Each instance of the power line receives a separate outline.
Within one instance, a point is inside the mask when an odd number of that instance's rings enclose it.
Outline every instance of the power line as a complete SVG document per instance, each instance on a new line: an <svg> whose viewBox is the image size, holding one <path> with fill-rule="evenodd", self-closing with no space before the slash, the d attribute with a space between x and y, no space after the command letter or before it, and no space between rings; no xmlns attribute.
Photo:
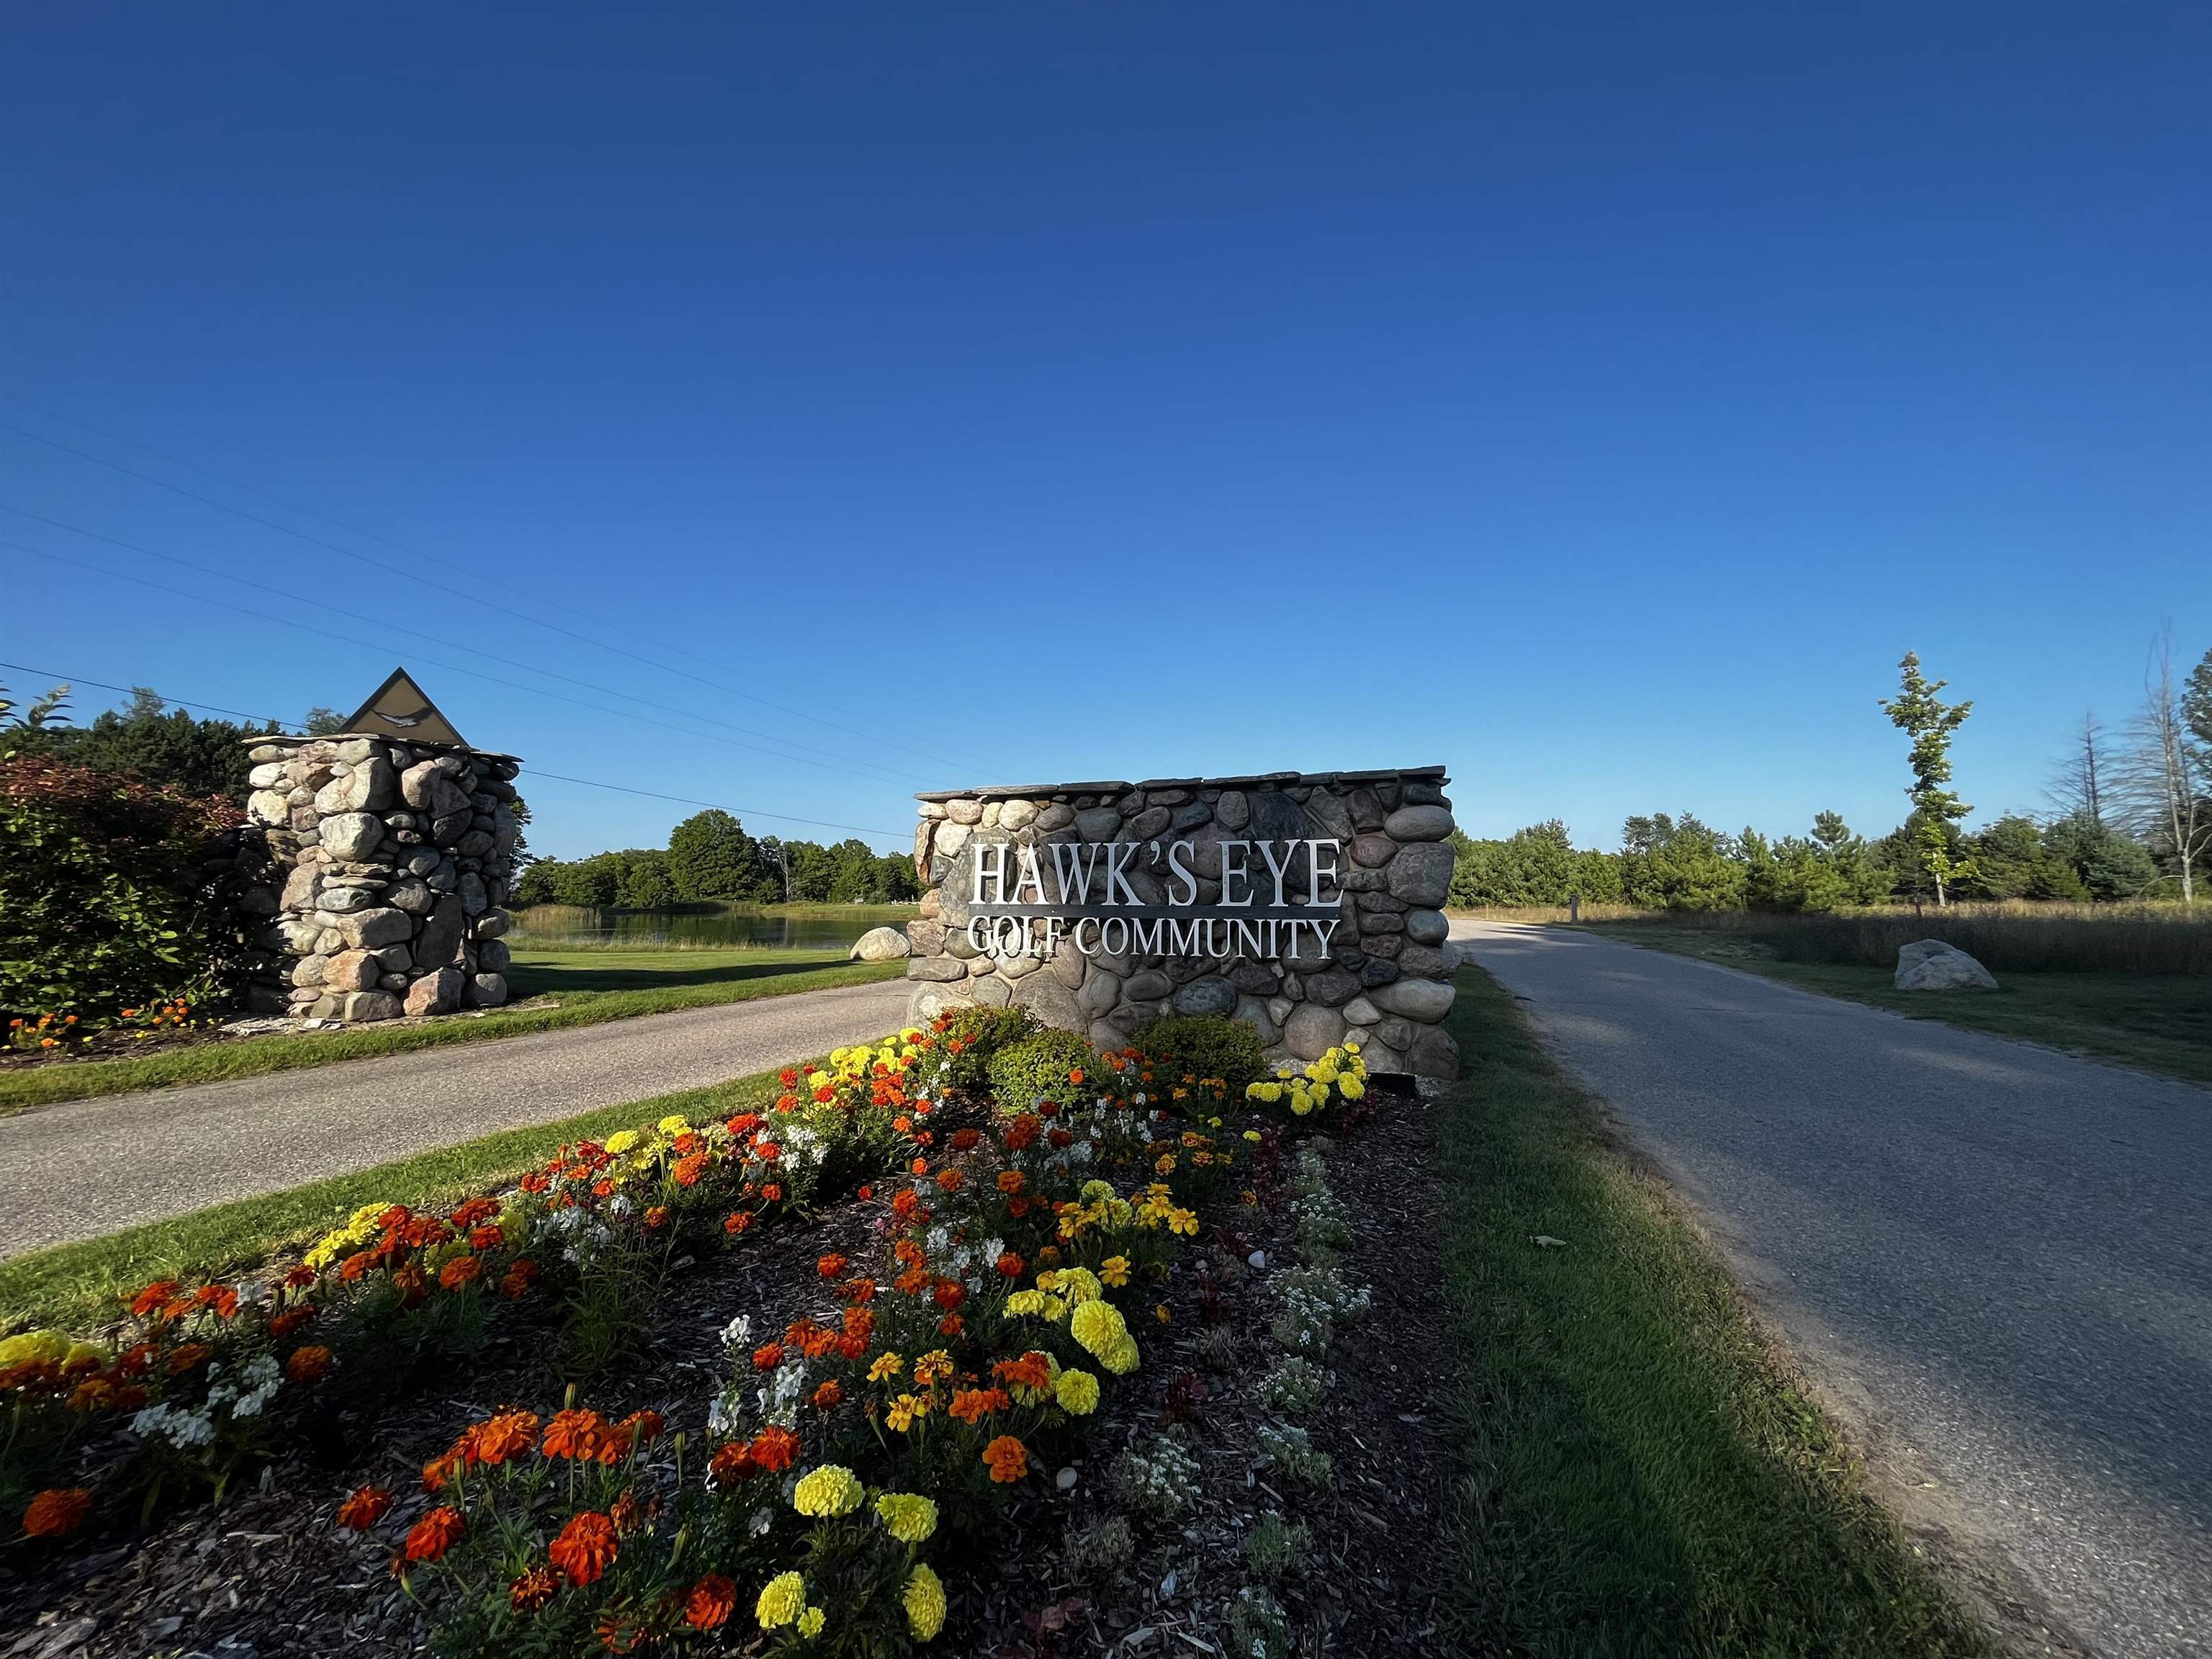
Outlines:
<svg viewBox="0 0 2212 1659"><path fill-rule="evenodd" d="M356 612L319 599L307 600L318 608L376 627L467 652L478 658L680 717L712 725L804 752L775 757L811 764L826 763L805 758L810 754L838 762L850 757L680 708L664 704L488 651L475 645L410 628L383 617ZM116 547L288 599L298 597L291 591L31 512L2 502L0 510ZM929 781L927 778L863 759L858 765L892 781Z"/></svg>
<svg viewBox="0 0 2212 1659"><path fill-rule="evenodd" d="M10 422L0 422L0 428L128 477L334 552L381 572L384 565L352 550L135 470ZM888 741L882 734L853 727L665 663L489 600L474 600L501 614L654 668L875 744ZM205 469L41 408L13 394L3 394L12 402L154 456L253 495L421 559L430 556L371 532L359 529ZM915 749L915 752L953 766L971 763ZM709 660L677 647L677 653L703 663ZM566 607L556 607L568 615L582 615ZM479 586L491 586L474 578L466 578Z"/></svg>
<svg viewBox="0 0 2212 1659"><path fill-rule="evenodd" d="M525 763L529 777L559 781L658 799L728 811L735 815L900 839L903 832L827 821L665 793L544 771ZM117 685L76 675L14 663L0 662L0 667L71 686L82 685L135 696L139 688ZM281 727L300 724L180 697L163 697L164 703L228 715Z"/></svg>
<svg viewBox="0 0 2212 1659"><path fill-rule="evenodd" d="M837 763L784 754L708 732L698 732L665 721L540 688L525 685L459 665L415 654L417 661L516 691L569 704L787 762L840 772L876 784L884 781ZM152 590L359 647L380 652L386 647L288 617L276 616L222 599L106 568L46 550L0 538L0 544L115 580L130 582Z"/></svg>

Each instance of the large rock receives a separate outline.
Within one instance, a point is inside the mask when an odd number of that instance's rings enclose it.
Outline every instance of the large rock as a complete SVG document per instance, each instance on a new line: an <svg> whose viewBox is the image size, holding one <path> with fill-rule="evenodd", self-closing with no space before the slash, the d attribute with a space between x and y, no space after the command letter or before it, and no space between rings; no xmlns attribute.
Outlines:
<svg viewBox="0 0 2212 1659"><path fill-rule="evenodd" d="M450 1012L459 1006L464 977L459 969L447 967L437 970L411 982L405 994L404 1006L407 1015L419 1017Z"/></svg>
<svg viewBox="0 0 2212 1659"><path fill-rule="evenodd" d="M1432 908L1408 910L1404 918L1405 933L1413 942L1431 945L1440 945L1449 937L1449 920L1439 910Z"/></svg>
<svg viewBox="0 0 2212 1659"><path fill-rule="evenodd" d="M1036 974L1024 980L1014 988L1012 1002L1026 1008L1045 1024L1069 1031L1083 1031L1090 1023L1077 1005L1075 994L1050 974Z"/></svg>
<svg viewBox="0 0 2212 1659"><path fill-rule="evenodd" d="M1408 1066L1414 1075L1455 1082L1460 1071L1460 1052L1455 1040L1440 1026L1431 1026L1422 1030L1415 1038L1408 1053Z"/></svg>
<svg viewBox="0 0 2212 1659"><path fill-rule="evenodd" d="M404 1006L398 997L381 990L367 990L345 993L325 1000L334 1005L321 1017L349 1022L366 1022L399 1018L404 1013Z"/></svg>
<svg viewBox="0 0 2212 1659"><path fill-rule="evenodd" d="M382 841L386 828L377 817L367 812L352 811L324 817L319 827L320 846L331 855L343 860L358 860L366 857Z"/></svg>
<svg viewBox="0 0 2212 1659"><path fill-rule="evenodd" d="M1400 842L1443 842L1448 839L1454 827L1454 818L1449 808L1433 805L1406 805L1389 814L1385 821L1384 834Z"/></svg>
<svg viewBox="0 0 2212 1659"><path fill-rule="evenodd" d="M1281 1029L1272 1017L1268 1004L1256 997L1246 996L1239 1000L1233 1017L1252 1026L1263 1047L1272 1046L1281 1041Z"/></svg>
<svg viewBox="0 0 2212 1659"><path fill-rule="evenodd" d="M1385 1012L1397 1014L1422 1024L1433 1024L1443 1018L1452 1006L1455 997L1454 987L1448 981L1423 978L1403 978L1367 991L1369 1000Z"/></svg>
<svg viewBox="0 0 2212 1659"><path fill-rule="evenodd" d="M1082 839L1087 842L1102 842L1114 840L1120 830L1121 820L1118 810L1111 805L1083 810L1075 814L1075 821Z"/></svg>
<svg viewBox="0 0 2212 1659"><path fill-rule="evenodd" d="M883 926L868 930L856 940L848 954L848 960L876 962L902 958L910 954L910 946L906 933L896 927Z"/></svg>
<svg viewBox="0 0 2212 1659"><path fill-rule="evenodd" d="M1893 982L1896 989L1911 991L1941 991L1970 989L1996 990L1999 984L1974 957L1941 940L1923 939L1900 947Z"/></svg>
<svg viewBox="0 0 2212 1659"><path fill-rule="evenodd" d="M459 963L460 945L468 922L459 898L449 894L439 899L414 946L416 964L426 969Z"/></svg>
<svg viewBox="0 0 2212 1659"><path fill-rule="evenodd" d="M389 907L375 907L331 917L333 927L351 950L364 951L408 941L414 933L414 921L406 913Z"/></svg>
<svg viewBox="0 0 2212 1659"><path fill-rule="evenodd" d="M326 988L335 991L362 991L376 988L384 971L383 966L371 951L362 950L350 950L325 959L322 981Z"/></svg>
<svg viewBox="0 0 2212 1659"><path fill-rule="evenodd" d="M1389 866L1389 893L1414 907L1437 907L1448 897L1454 866L1453 849L1447 842L1411 843L1402 848Z"/></svg>
<svg viewBox="0 0 2212 1659"><path fill-rule="evenodd" d="M1194 980L1182 987L1174 996L1174 1006L1177 1013L1185 1015L1225 1014L1237 1006L1237 988L1226 979L1215 975Z"/></svg>
<svg viewBox="0 0 2212 1659"><path fill-rule="evenodd" d="M968 975L967 964L954 956L909 957L905 975L908 980L917 981L949 981L965 979Z"/></svg>
<svg viewBox="0 0 2212 1659"><path fill-rule="evenodd" d="M508 999L508 992L504 975L495 972L479 972L467 977L463 991L464 1001L470 1006L491 1008L503 1006Z"/></svg>
<svg viewBox="0 0 2212 1659"><path fill-rule="evenodd" d="M1283 1024L1283 1041L1294 1054L1304 1060L1315 1060L1344 1039L1347 1024L1339 1010L1312 1002L1300 1003Z"/></svg>

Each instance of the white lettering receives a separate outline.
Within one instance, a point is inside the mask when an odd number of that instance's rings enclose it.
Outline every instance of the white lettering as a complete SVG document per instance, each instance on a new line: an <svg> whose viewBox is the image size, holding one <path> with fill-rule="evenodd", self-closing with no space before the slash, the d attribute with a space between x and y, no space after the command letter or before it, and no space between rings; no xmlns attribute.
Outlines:
<svg viewBox="0 0 2212 1659"><path fill-rule="evenodd" d="M1185 884L1185 890L1179 898L1170 887L1168 902L1172 905L1188 906L1194 902L1197 892L1197 878L1186 860L1194 844L1187 840L1179 840L1170 844L1168 861L1172 875Z"/></svg>
<svg viewBox="0 0 2212 1659"><path fill-rule="evenodd" d="M1234 930L1231 937L1232 945L1241 954L1252 958L1259 958L1264 955L1259 926L1247 919L1231 919L1227 925Z"/></svg>
<svg viewBox="0 0 2212 1659"><path fill-rule="evenodd" d="M1246 860L1252 843L1242 840L1224 842L1220 844L1222 859L1222 887L1221 905L1229 908L1243 908L1251 905L1250 877ZM1234 896L1234 884L1241 880L1246 884L1247 891L1242 898Z"/></svg>
<svg viewBox="0 0 2212 1659"><path fill-rule="evenodd" d="M1342 903L1341 890L1335 898L1324 898L1323 894L1324 879L1335 879L1339 874L1337 859L1341 842L1332 840L1311 840L1308 842L1310 867L1312 881L1310 902L1316 908L1340 908ZM1322 859L1322 848L1328 848L1328 857L1325 865Z"/></svg>
<svg viewBox="0 0 2212 1659"><path fill-rule="evenodd" d="M1279 861L1273 851L1275 842L1261 842L1256 843L1273 878L1273 904L1278 908L1285 904L1285 879L1294 857L1297 842L1285 842L1283 857Z"/></svg>
<svg viewBox="0 0 2212 1659"><path fill-rule="evenodd" d="M1052 843L1051 849L1061 903L1080 904L1086 899L1100 849L1099 844Z"/></svg>
<svg viewBox="0 0 2212 1659"><path fill-rule="evenodd" d="M1130 927L1128 919L1115 915L1097 923L1099 947L1105 954L1119 957L1128 954ZM1109 943L1106 930L1109 927L1118 927L1118 943Z"/></svg>
<svg viewBox="0 0 2212 1659"><path fill-rule="evenodd" d="M1004 843L979 842L975 842L976 854L974 867L972 904L1002 904L1006 902L1004 896L1006 847ZM991 896L986 897L987 882L991 890Z"/></svg>
<svg viewBox="0 0 2212 1659"><path fill-rule="evenodd" d="M1127 882L1124 872L1139 850L1138 842L1116 842L1107 844L1108 860L1106 872L1107 889L1103 902L1109 906L1124 903L1132 906L1140 905L1143 901ZM1127 895L1126 899L1116 899L1116 890Z"/></svg>
<svg viewBox="0 0 2212 1659"><path fill-rule="evenodd" d="M1137 918L1131 925L1132 947L1139 954L1150 955L1162 953L1162 929L1166 925L1163 918Z"/></svg>
<svg viewBox="0 0 2212 1659"><path fill-rule="evenodd" d="M1170 954L1196 956L1202 953L1200 936L1204 924L1199 918L1170 919L1166 924L1167 950Z"/></svg>
<svg viewBox="0 0 2212 1659"><path fill-rule="evenodd" d="M1013 903L1031 902L1042 905L1048 902L1044 888L1034 845L1024 845L1018 849L1018 875L1013 891ZM1025 890L1034 890L1035 899L1024 901L1022 896Z"/></svg>

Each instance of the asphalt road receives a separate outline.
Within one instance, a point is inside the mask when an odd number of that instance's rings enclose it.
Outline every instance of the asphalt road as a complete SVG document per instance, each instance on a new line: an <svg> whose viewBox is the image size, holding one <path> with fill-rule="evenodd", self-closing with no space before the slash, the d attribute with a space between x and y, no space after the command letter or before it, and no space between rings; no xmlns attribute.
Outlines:
<svg viewBox="0 0 2212 1659"><path fill-rule="evenodd" d="M599 1024L350 1061L263 1077L56 1104L0 1120L0 1258L46 1244L93 1237L232 1200L264 1194L507 1129L557 1121L595 1109L716 1084L889 1032L904 1022L908 987L903 979L642 1017Z"/></svg>
<svg viewBox="0 0 2212 1659"><path fill-rule="evenodd" d="M1866 1434L1877 1476L1914 1519L1968 1535L1999 1583L2040 1593L2064 1636L2113 1657L2212 1654L2212 1091L1787 988L1744 972L1572 932L1461 921L1452 929L1463 953L1522 998L1541 1035L1687 1196L1813 1376Z"/></svg>

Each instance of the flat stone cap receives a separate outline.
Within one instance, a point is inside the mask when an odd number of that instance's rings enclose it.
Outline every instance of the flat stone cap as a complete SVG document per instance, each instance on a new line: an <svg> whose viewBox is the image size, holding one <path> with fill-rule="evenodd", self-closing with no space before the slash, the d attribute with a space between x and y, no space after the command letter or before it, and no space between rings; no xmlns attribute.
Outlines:
<svg viewBox="0 0 2212 1659"><path fill-rule="evenodd" d="M521 757L478 750L468 744L455 744L398 737L387 732L338 732L312 736L285 733L268 733L240 739L242 746L250 748L267 745L298 748L317 743L334 743L362 738L386 746L396 744L427 753L471 756L521 765Z"/></svg>
<svg viewBox="0 0 2212 1659"><path fill-rule="evenodd" d="M915 798L924 803L941 803L957 799L986 800L1015 799L1056 799L1084 795L1111 799L1140 790L1239 790L1401 781L1413 781L1445 785L1449 780L1445 765L1310 773L1294 771L1206 778L1157 778L1133 783L1124 781L1098 781L1018 786L994 786L918 793Z"/></svg>

